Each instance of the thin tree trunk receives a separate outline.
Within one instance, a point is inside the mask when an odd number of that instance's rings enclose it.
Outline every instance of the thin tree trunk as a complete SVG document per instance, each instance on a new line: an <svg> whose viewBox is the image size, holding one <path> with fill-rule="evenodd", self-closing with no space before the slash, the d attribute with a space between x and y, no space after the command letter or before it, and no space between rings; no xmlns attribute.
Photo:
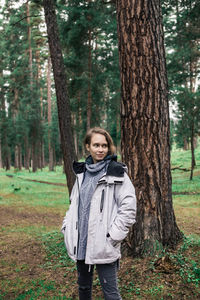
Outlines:
<svg viewBox="0 0 200 300"><path fill-rule="evenodd" d="M0 134L1 136L1 141L3 141L3 144L1 144L1 155L3 168L7 168L5 169L8 170L10 169L10 161L11 163L10 154L10 148L8 144L8 136L7 136L9 131L8 130L8 120L6 114L6 109L4 93L4 88L2 87L0 91L0 114L1 120L0 118L1 124L1 130ZM0 74L2 78L2 71Z"/></svg>
<svg viewBox="0 0 200 300"><path fill-rule="evenodd" d="M170 161L170 130L166 68L163 35L163 30L161 22L161 10L159 1L154 0L144 1L140 0L136 1L117 0L117 7L118 29L119 47L120 69L122 89L121 116L121 132L122 160L127 164L130 176L136 189L137 201L137 220L135 225L131 228L127 245L123 251L136 255L155 251L156 244L161 247L164 245L175 246L177 242L182 236L176 224L172 201ZM130 253L128 250L130 246Z"/></svg>
<svg viewBox="0 0 200 300"><path fill-rule="evenodd" d="M87 130L89 130L91 126L91 122L92 108L92 97L91 82L92 74L91 76L92 70L91 71L92 65L92 55L91 38L91 29L89 29L89 35L88 47L89 51L88 60L88 92L87 109Z"/></svg>
<svg viewBox="0 0 200 300"><path fill-rule="evenodd" d="M43 95L42 88L40 85L40 80L42 80L41 64L40 55L40 50L37 50L35 56L36 54L37 70L37 74L36 79L37 83L40 93L40 110L41 122L41 126L44 122L43 117ZM44 145L43 136L44 135L41 135L39 145L39 153L38 162L38 166L41 170L43 169L45 164L44 159L44 154L43 149L44 151L43 143ZM40 45L40 44L38 44L37 46L39 49Z"/></svg>
<svg viewBox="0 0 200 300"><path fill-rule="evenodd" d="M28 138L25 134L24 143L24 166L26 170L29 170L30 164L30 149L28 139Z"/></svg>
<svg viewBox="0 0 200 300"><path fill-rule="evenodd" d="M72 167L72 162L76 157L73 139L71 122L70 105L66 85L66 77L62 53L60 43L55 9L53 0L44 0L43 2L45 14L45 17L47 28L49 47L50 51L54 77L55 85L57 100L58 111L59 123L61 138L61 144L64 162L64 166L69 192L70 193L72 189L75 180L75 176Z"/></svg>
<svg viewBox="0 0 200 300"><path fill-rule="evenodd" d="M6 171L9 170L10 170L11 164L11 159L10 152L10 148L9 150L8 148L9 152L7 152L7 155L5 157L5 161L4 162L6 170Z"/></svg>
<svg viewBox="0 0 200 300"><path fill-rule="evenodd" d="M190 180L194 179L193 178L193 170L196 165L195 155L194 150L194 140L195 136L194 134L195 120L194 111L195 107L193 97L192 98L192 106L191 123L191 138L190 136L191 144L191 169ZM191 58L190 60L190 91L191 93L195 93L195 80L194 75L195 65L194 61L193 63ZM192 48L192 45L191 46Z"/></svg>
<svg viewBox="0 0 200 300"><path fill-rule="evenodd" d="M22 148L20 144L19 149L19 170L23 169L22 168Z"/></svg>
<svg viewBox="0 0 200 300"><path fill-rule="evenodd" d="M188 150L188 143L186 138L184 138L184 149L185 151Z"/></svg>
<svg viewBox="0 0 200 300"><path fill-rule="evenodd" d="M48 137L49 155L49 171L54 171L54 170L53 151L51 143L51 124L52 120L51 97L51 60L49 55L48 59L47 76L47 93L48 111L48 127L49 125L48 132Z"/></svg>
<svg viewBox="0 0 200 300"><path fill-rule="evenodd" d="M3 168L2 157L1 144L1 132L0 134L0 169Z"/></svg>
<svg viewBox="0 0 200 300"><path fill-rule="evenodd" d="M31 38L31 33L30 18L29 1L27 1L26 4L27 21L28 27L28 36L29 54L29 68L30 84L30 88L32 92L33 84L33 67L32 63L33 59L32 51ZM31 132L31 137L32 143L31 147L32 149L31 154L32 152L32 171L35 172L37 171L38 166L37 147L37 136L35 128L33 128Z"/></svg>
<svg viewBox="0 0 200 300"><path fill-rule="evenodd" d="M33 140L32 145L32 171L35 172L37 171L38 165L38 153L37 149L38 151L36 140L36 133L34 129L32 131L32 136Z"/></svg>
<svg viewBox="0 0 200 300"><path fill-rule="evenodd" d="M27 1L26 4L26 12L27 16L28 32L28 37L29 53L29 65L30 79L30 83L32 89L33 81L33 72L32 59L33 61L32 54L31 38L31 34L30 19L30 14L29 5L29 1Z"/></svg>
<svg viewBox="0 0 200 300"><path fill-rule="evenodd" d="M14 167L19 170L23 169L22 168L22 158L21 147L20 145L16 145L15 148L15 163Z"/></svg>
<svg viewBox="0 0 200 300"><path fill-rule="evenodd" d="M194 146L194 126L192 126L191 131L191 152L192 156L191 163L191 167L190 180L194 179L193 178L193 172L195 165L195 161Z"/></svg>

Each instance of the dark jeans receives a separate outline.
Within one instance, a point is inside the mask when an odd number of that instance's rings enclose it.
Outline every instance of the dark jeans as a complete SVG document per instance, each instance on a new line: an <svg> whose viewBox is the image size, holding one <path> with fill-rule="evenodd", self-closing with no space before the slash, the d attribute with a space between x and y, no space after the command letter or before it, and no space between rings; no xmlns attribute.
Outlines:
<svg viewBox="0 0 200 300"><path fill-rule="evenodd" d="M120 300L122 299L119 293L119 292L117 284L117 277L118 261L116 261L116 262L108 264L97 264L96 267L101 285L104 295L104 299L107 300ZM91 265L91 269L89 271L89 265L85 264L84 260L81 260L77 261L78 280L79 290L79 299L82 300L91 300L92 298L92 287L93 275L94 267L95 266Z"/></svg>

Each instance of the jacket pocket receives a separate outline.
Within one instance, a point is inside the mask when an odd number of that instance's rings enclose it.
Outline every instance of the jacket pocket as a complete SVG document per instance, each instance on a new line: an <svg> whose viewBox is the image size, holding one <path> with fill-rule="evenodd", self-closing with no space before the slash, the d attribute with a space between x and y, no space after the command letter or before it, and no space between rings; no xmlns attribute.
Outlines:
<svg viewBox="0 0 200 300"><path fill-rule="evenodd" d="M119 256L120 250L120 249L118 246L114 247L109 239L111 239L106 236L107 234L107 229L105 225L99 219L99 224L98 224L96 232L94 245L93 252L93 258L96 259L110 259L114 257Z"/></svg>
<svg viewBox="0 0 200 300"><path fill-rule="evenodd" d="M112 238L111 237L107 237L108 243L109 243L113 246L112 247L116 248L122 243L117 241L112 240Z"/></svg>

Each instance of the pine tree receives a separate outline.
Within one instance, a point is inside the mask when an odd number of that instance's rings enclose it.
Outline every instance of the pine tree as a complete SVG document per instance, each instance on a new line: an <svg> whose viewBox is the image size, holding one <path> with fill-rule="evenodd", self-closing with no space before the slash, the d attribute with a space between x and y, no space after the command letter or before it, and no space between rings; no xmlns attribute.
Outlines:
<svg viewBox="0 0 200 300"><path fill-rule="evenodd" d="M44 0L43 5L44 3L45 18L47 26L48 39L54 76L57 100L61 140L62 149L64 161L65 174L66 174L69 192L71 192L74 182L75 177L72 168L72 163L73 159L76 159L71 126L71 116L70 111L69 100L66 87L66 80L62 52L60 45L60 41L59 36L57 24L56 15L54 4L52 0Z"/></svg>
<svg viewBox="0 0 200 300"><path fill-rule="evenodd" d="M127 165L136 190L137 200L137 215L136 224L131 228L129 236L129 243L131 254L135 255L142 254L154 251L156 246L175 246L178 241L182 236L176 224L172 201L170 162L170 148L169 141L170 137L169 126L169 115L167 83L163 34L161 9L159 1L150 0L145 2L141 1L117 1L117 12L121 79L122 89L121 116L122 146L122 159Z"/></svg>
<svg viewBox="0 0 200 300"><path fill-rule="evenodd" d="M166 33L166 40L169 53L167 58L168 62L169 84L171 95L171 99L177 106L176 114L178 121L176 128L176 139L179 145L185 145L185 141L189 142L190 140L192 157L191 162L191 169L190 180L193 176L193 170L195 165L194 146L194 141L199 131L200 108L200 104L198 100L198 83L199 69L198 67L200 54L199 50L200 26L199 16L198 12L200 8L199 1L182 1L177 0L173 1L164 1L168 3L168 10L166 13L165 21Z"/></svg>

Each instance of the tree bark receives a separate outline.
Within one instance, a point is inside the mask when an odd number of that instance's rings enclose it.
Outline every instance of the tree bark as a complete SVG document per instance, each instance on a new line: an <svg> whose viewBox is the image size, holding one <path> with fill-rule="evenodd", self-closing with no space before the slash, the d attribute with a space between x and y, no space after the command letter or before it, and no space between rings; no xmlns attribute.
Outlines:
<svg viewBox="0 0 200 300"><path fill-rule="evenodd" d="M127 164L130 176L136 189L137 201L137 217L136 224L131 228L127 244L129 244L131 254L136 255L154 251L156 243L161 247L164 245L175 246L178 241L182 236L176 224L172 201L170 161L170 130L166 67L165 58L160 2L154 0L144 1L140 0L136 1L117 0L117 8L119 51L122 101L121 102L121 134L122 160Z"/></svg>
<svg viewBox="0 0 200 300"><path fill-rule="evenodd" d="M87 130L89 130L91 126L91 122L92 108L92 98L91 81L91 77L92 59L92 55L91 38L91 30L89 27L88 40L88 51L89 49L88 58L88 91L87 108Z"/></svg>
<svg viewBox="0 0 200 300"><path fill-rule="evenodd" d="M29 66L30 84L30 88L32 92L33 86L33 57L31 39L31 31L30 20L30 16L29 1L27 1L26 4L27 23L28 25L28 34L29 56ZM31 137L32 143L31 147L32 151L31 150L32 156L32 171L35 172L37 171L38 165L38 159L37 152L38 154L37 143L37 135L35 127L36 127L36 124L33 124L33 127L31 133Z"/></svg>
<svg viewBox="0 0 200 300"><path fill-rule="evenodd" d="M14 167L17 169L21 170L22 168L22 158L21 147L20 145L16 145L15 148L15 163Z"/></svg>
<svg viewBox="0 0 200 300"><path fill-rule="evenodd" d="M3 168L2 157L1 144L1 133L0 135L0 169Z"/></svg>
<svg viewBox="0 0 200 300"><path fill-rule="evenodd" d="M191 135L191 157L192 155L191 160L191 165L190 180L194 179L193 178L193 171L196 163L195 160L194 145L194 125L192 122Z"/></svg>
<svg viewBox="0 0 200 300"><path fill-rule="evenodd" d="M0 113L1 131L0 133L1 137L1 141L3 141L2 145L1 143L1 147L2 163L4 169L5 167L7 171L8 169L9 171L11 162L10 155L10 148L8 144L8 134L9 132L8 127L9 129L8 122L8 118L6 115L6 111L5 96L4 98L5 91L3 85L0 90ZM0 77L2 77L2 71L0 74Z"/></svg>
<svg viewBox="0 0 200 300"><path fill-rule="evenodd" d="M37 135L35 129L32 129L32 140L33 138L32 145L32 171L35 172L37 171L38 165L38 150Z"/></svg>
<svg viewBox="0 0 200 300"><path fill-rule="evenodd" d="M28 32L28 37L29 53L29 65L30 79L30 83L32 89L33 81L33 72L32 59L33 61L32 54L31 38L31 34L30 19L30 14L29 5L29 1L27 1L26 4L26 12L27 16Z"/></svg>
<svg viewBox="0 0 200 300"><path fill-rule="evenodd" d="M49 155L49 171L54 171L53 151L53 149L51 143L51 124L52 120L51 103L51 60L49 55L48 59L47 74L47 93L48 111L48 127L49 125L48 132L48 137Z"/></svg>
<svg viewBox="0 0 200 300"><path fill-rule="evenodd" d="M24 166L26 170L29 170L30 164L30 149L27 135L25 133L24 142Z"/></svg>
<svg viewBox="0 0 200 300"><path fill-rule="evenodd" d="M54 77L55 85L57 100L58 111L59 123L61 138L61 144L64 162L64 166L69 192L70 193L74 184L75 176L72 169L72 162L76 157L74 144L73 139L71 123L70 105L66 85L66 77L61 47L60 44L56 15L54 4L54 0L44 0L43 3L45 15L45 19L47 27L48 40Z"/></svg>

